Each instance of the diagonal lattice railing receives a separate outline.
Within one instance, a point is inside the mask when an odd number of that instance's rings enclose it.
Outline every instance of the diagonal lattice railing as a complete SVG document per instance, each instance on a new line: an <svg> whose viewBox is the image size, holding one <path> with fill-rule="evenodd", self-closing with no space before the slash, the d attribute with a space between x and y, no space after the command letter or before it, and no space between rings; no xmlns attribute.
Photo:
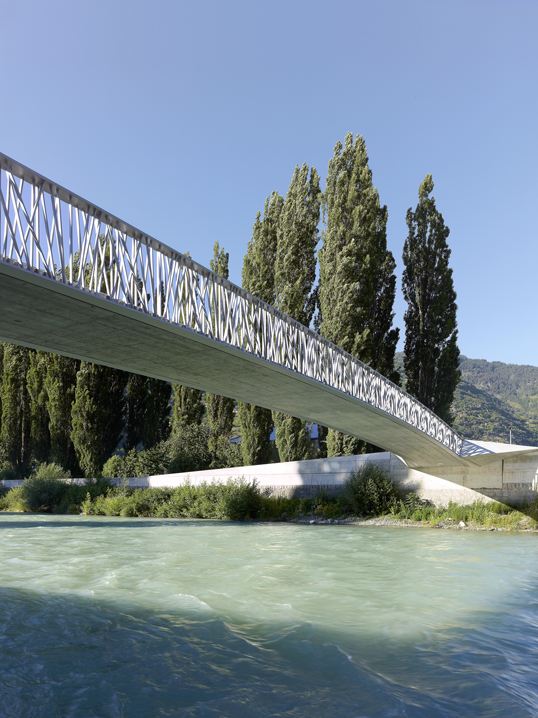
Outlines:
<svg viewBox="0 0 538 718"><path fill-rule="evenodd" d="M461 451L462 438L430 410L393 383L332 343L189 258L161 243L42 176L0 153L0 262L38 273L42 276L184 328L283 367L345 393L390 415L425 433L457 454Z"/></svg>

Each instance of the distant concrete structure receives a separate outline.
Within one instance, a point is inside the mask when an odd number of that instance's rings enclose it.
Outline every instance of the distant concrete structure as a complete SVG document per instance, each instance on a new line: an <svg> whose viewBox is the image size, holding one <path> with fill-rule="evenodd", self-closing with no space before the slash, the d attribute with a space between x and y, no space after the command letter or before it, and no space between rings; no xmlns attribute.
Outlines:
<svg viewBox="0 0 538 718"><path fill-rule="evenodd" d="M90 361L208 391L284 412L350 434L397 454L412 468L452 468L463 471L495 461L498 448L466 441L436 415L390 381L322 337L185 256L7 156L0 154L0 340Z"/></svg>

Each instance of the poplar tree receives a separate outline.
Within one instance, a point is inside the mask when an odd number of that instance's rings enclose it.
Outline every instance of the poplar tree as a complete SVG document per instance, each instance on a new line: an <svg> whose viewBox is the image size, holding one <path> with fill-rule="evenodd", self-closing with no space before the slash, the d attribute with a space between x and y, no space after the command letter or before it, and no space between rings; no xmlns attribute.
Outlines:
<svg viewBox="0 0 538 718"><path fill-rule="evenodd" d="M87 478L98 477L105 462L120 442L124 426L124 392L127 381L127 373L120 370L83 361L77 374L74 402L72 408L72 431L71 436L79 463Z"/></svg>
<svg viewBox="0 0 538 718"><path fill-rule="evenodd" d="M72 432L72 407L75 397L77 374L81 364L80 360L49 353L46 357L46 373L44 379L44 385L47 395L47 408L49 419L49 428L51 440L51 452L53 460L67 470L74 476L80 475L81 471L71 436Z"/></svg>
<svg viewBox="0 0 538 718"><path fill-rule="evenodd" d="M277 229L284 202L283 197L274 191L266 200L262 219L261 212L257 213L251 238L244 259L242 273L242 288L268 304L273 305L275 300L275 268L277 248ZM252 465L268 463L271 458L270 436L273 426L272 410L243 402L238 402L238 415L241 427L242 439L241 446L243 465Z"/></svg>
<svg viewBox="0 0 538 718"><path fill-rule="evenodd" d="M21 346L5 343L3 349L3 368L2 383L0 390L2 409L2 418L0 436L0 444L4 455L11 463L18 479L23 479L29 471L31 456L31 420L30 397L26 385L26 378L30 365L30 350Z"/></svg>
<svg viewBox="0 0 538 718"><path fill-rule="evenodd" d="M2 391L4 364L3 365L4 353L4 343L0 341L0 438L2 434ZM2 461L4 456L3 447L2 449L1 438L0 441L0 464Z"/></svg>
<svg viewBox="0 0 538 718"><path fill-rule="evenodd" d="M203 391L177 384L173 384L174 397L172 427L173 433L178 429L180 425L188 425L192 424L201 425L205 411L203 400Z"/></svg>
<svg viewBox="0 0 538 718"><path fill-rule="evenodd" d="M394 316L393 306L396 286L394 257L387 248L386 229L388 214L386 206L381 206L377 189L373 185L365 142L362 136L347 133L344 143L338 142L329 165L324 204L326 223L322 247L319 253L320 272L318 325L320 334L391 380L399 384L399 376L394 367L394 357L400 330L392 327ZM351 455L367 448L360 440L329 429L327 440L328 456Z"/></svg>
<svg viewBox="0 0 538 718"><path fill-rule="evenodd" d="M194 424L201 425L205 411L205 407L203 401L204 392L196 389L177 384L172 384L173 393L172 432L175 433L186 425ZM190 251L186 251L185 256L190 258Z"/></svg>
<svg viewBox="0 0 538 718"><path fill-rule="evenodd" d="M407 391L448 423L452 422L451 407L455 390L461 376L459 368L459 349L457 345L456 296L449 260L451 252L447 243L450 230L445 224L441 213L436 209L435 200L430 195L434 186L431 174L427 174L419 189L419 202L414 212L409 208L407 215L408 236L405 242L403 254L404 269L402 279L403 294L408 306L404 316L406 330L404 352L404 367L407 377Z"/></svg>
<svg viewBox="0 0 538 718"><path fill-rule="evenodd" d="M146 411L148 388L148 384L147 377L129 372L125 393L125 417L124 440L124 448L126 452L137 447L142 440L142 434Z"/></svg>
<svg viewBox="0 0 538 718"><path fill-rule="evenodd" d="M162 380L152 378L148 378L147 383L146 412L143 425L142 436L142 442L145 449L152 448L160 442L168 439L171 431L171 408L170 404L172 393L172 388L171 384Z"/></svg>
<svg viewBox="0 0 538 718"><path fill-rule="evenodd" d="M47 395L45 383L47 368L47 353L40 351L30 351L29 360L29 367L26 378L26 385L30 400L30 416L31 452L34 459L40 463L49 461L51 450L51 441L49 425L49 417L47 407Z"/></svg>
<svg viewBox="0 0 538 718"><path fill-rule="evenodd" d="M275 307L305 326L310 326L314 310L313 289L316 272L316 248L319 238L318 226L320 217L321 193L317 171L305 164L300 168L296 166L286 197L277 228L277 253L275 267ZM300 419L280 412L273 412L273 419L276 430L276 443L281 461L291 461L309 458L311 452L310 431L307 423Z"/></svg>
<svg viewBox="0 0 538 718"><path fill-rule="evenodd" d="M140 442L145 449L151 448L161 441L167 439L170 433L170 416L171 412L170 401L173 387L167 382L131 373L128 376L125 397L125 414L124 447L126 452L137 447Z"/></svg>
<svg viewBox="0 0 538 718"><path fill-rule="evenodd" d="M206 395L206 407L209 430L209 437L208 444L210 451L216 452L219 441L224 441L228 442L233 428L235 403L234 399L214 394L208 392ZM220 248L218 240L214 246L214 253L210 263L211 270L225 279L229 279L229 254L224 251L224 248Z"/></svg>

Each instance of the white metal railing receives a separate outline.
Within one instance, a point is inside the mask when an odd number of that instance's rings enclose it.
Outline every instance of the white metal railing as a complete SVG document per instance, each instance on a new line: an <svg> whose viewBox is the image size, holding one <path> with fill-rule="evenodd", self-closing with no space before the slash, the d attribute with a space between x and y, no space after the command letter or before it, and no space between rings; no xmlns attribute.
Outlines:
<svg viewBox="0 0 538 718"><path fill-rule="evenodd" d="M462 438L434 413L393 383L329 341L197 263L42 176L0 153L0 262L38 273L45 277L166 321L296 372L354 397L420 430L457 454L461 451Z"/></svg>

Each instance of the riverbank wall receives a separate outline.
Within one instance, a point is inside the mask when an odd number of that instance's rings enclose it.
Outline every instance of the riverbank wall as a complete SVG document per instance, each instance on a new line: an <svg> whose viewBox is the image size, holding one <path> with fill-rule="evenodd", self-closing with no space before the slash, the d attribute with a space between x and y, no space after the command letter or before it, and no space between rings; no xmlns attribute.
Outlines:
<svg viewBox="0 0 538 718"><path fill-rule="evenodd" d="M368 462L377 464L387 471L402 493L416 492L422 499L428 500L437 505L447 505L450 501L460 504L469 504L479 500L485 501L494 500L513 505L520 505L524 501L529 503L538 496L538 450L494 461L483 466L415 469L409 468L401 458L389 452L310 460L152 476L112 480L119 485L123 481L134 487L174 487L189 481L194 484L206 482L224 482L229 479L239 479L256 480L260 488L266 495L311 498L322 490L330 495L337 495L342 489L345 480L351 472ZM20 485L20 481L2 481L5 488ZM84 479L72 479L78 483L83 483Z"/></svg>
<svg viewBox="0 0 538 718"><path fill-rule="evenodd" d="M194 484L204 482L219 482L242 477L249 480L256 479L261 490L272 496L301 497L314 497L320 490L334 496L341 491L345 480L351 473L370 460L385 469L403 493L413 492L437 505L447 505L449 501L461 504L470 504L477 500L495 500L516 505L531 501L538 496L538 451L493 462L485 466L444 468L411 469L397 456L389 452L251 466L131 479L130 483L135 486L174 486L189 481Z"/></svg>

